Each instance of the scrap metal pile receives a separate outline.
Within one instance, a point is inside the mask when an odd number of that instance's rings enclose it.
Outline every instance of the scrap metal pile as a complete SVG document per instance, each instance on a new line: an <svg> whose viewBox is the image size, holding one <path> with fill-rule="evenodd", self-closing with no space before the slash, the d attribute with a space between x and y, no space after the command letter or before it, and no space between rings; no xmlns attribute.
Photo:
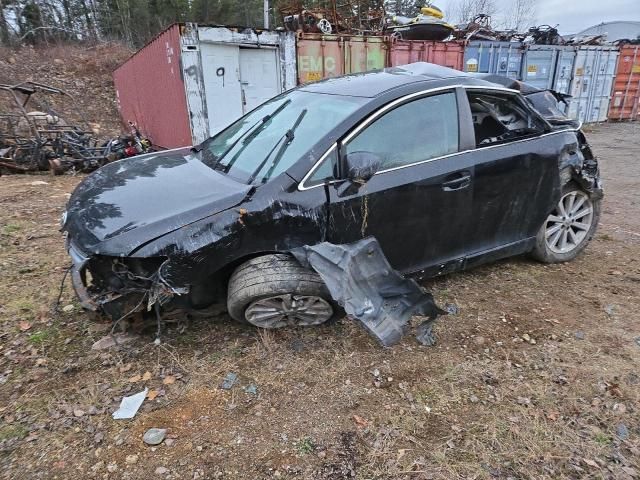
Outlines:
<svg viewBox="0 0 640 480"><path fill-rule="evenodd" d="M499 31L492 28L491 23L491 16L484 14L479 14L470 22L456 25L456 29L453 33L453 38L460 40L497 40L501 41L522 40L526 36L511 30Z"/></svg>
<svg viewBox="0 0 640 480"><path fill-rule="evenodd" d="M69 94L55 87L35 82L24 82L16 85L0 84L0 107L0 172L21 173L50 170L52 174L60 174L69 170L76 172L90 172L109 162L150 151L151 143L141 136L137 129L131 123L132 133L101 142L89 128L87 122L83 122L86 126L71 125L66 122L63 115L54 110L49 99L53 96L72 98Z"/></svg>
<svg viewBox="0 0 640 480"><path fill-rule="evenodd" d="M515 41L539 45L600 45L606 43L606 35L596 35L566 38L559 34L557 26L545 25L534 26L524 33L513 30L499 30L492 27L490 16L482 13L476 16L469 22L456 25L451 25L445 21L443 11L429 1L424 2L423 6L415 8L415 15L404 16L391 13L398 2L377 0L362 2L351 0L308 0L306 4L301 0L291 0L280 7L285 30L303 33L361 35L386 35L405 40L433 40L440 41L448 39L465 41L478 40L503 41Z"/></svg>
<svg viewBox="0 0 640 480"><path fill-rule="evenodd" d="M365 7L358 2L347 0L340 1L332 0L321 2L313 8L306 8L301 0L294 0L286 4L282 5L279 10L286 30L308 33L336 34L338 33L359 35L368 34L380 34L384 26L385 18L385 12L382 0L371 2Z"/></svg>

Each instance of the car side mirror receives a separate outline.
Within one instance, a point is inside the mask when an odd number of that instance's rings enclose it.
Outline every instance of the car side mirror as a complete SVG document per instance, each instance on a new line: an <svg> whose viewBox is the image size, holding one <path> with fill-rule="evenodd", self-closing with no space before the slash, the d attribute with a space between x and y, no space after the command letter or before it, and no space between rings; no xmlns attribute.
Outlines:
<svg viewBox="0 0 640 480"><path fill-rule="evenodd" d="M382 163L382 160L380 156L374 153L365 151L355 151L347 154L345 158L346 174L346 178L352 183L362 185L369 181L379 169Z"/></svg>

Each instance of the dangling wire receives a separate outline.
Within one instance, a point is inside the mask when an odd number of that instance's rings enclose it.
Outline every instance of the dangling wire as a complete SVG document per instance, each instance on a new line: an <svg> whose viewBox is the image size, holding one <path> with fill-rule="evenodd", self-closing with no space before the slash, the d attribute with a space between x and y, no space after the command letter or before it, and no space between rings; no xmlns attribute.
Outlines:
<svg viewBox="0 0 640 480"><path fill-rule="evenodd" d="M63 292L64 286L67 276L72 268L73 268L73 264L65 269L60 286L57 298L55 303L54 310L55 312L59 312L59 308L61 299Z"/></svg>
<svg viewBox="0 0 640 480"><path fill-rule="evenodd" d="M117 320L114 322L110 332L110 336L111 336L116 346L118 345L117 337L114 334L114 332L119 323L133 313L138 310L138 308L142 305L144 301L147 296L146 292L142 297L141 299L135 307L127 313L122 316Z"/></svg>
<svg viewBox="0 0 640 480"><path fill-rule="evenodd" d="M157 323L157 327L156 338L154 342L156 345L160 345L161 341L160 339L161 333L162 320L160 312L160 302L161 301L157 300L154 304L154 308L156 316Z"/></svg>

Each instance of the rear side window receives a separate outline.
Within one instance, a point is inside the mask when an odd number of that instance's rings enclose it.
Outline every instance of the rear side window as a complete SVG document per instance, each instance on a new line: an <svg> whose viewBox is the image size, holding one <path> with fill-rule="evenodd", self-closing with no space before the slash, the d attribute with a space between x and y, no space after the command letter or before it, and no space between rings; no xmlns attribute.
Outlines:
<svg viewBox="0 0 640 480"><path fill-rule="evenodd" d="M363 151L375 153L382 158L381 170L407 165L431 159L458 151L459 139L457 104L455 93L451 92L421 98L401 105L383 115L368 126L344 147L344 153Z"/></svg>
<svg viewBox="0 0 640 480"><path fill-rule="evenodd" d="M470 91L468 95L472 115L477 147L499 144L518 140L541 134L544 130L544 122L528 108L519 96L507 94L490 92L478 92Z"/></svg>

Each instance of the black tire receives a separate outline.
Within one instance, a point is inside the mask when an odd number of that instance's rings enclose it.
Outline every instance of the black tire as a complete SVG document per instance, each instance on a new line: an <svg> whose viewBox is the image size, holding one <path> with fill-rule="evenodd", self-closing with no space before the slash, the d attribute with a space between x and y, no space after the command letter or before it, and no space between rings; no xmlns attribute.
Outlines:
<svg viewBox="0 0 640 480"><path fill-rule="evenodd" d="M546 263L560 263L570 261L577 257L586 247L594 235L598 225L601 211L601 200L590 197L589 200L591 202L593 211L591 225L584 237L574 248L565 253L558 252L551 250L546 240L545 235L550 216L556 213L556 209L551 212L538 231L536 238L536 245L531 253L532 257L541 262ZM590 195L574 183L568 183L563 189L561 199L570 193L575 192L589 196Z"/></svg>
<svg viewBox="0 0 640 480"><path fill-rule="evenodd" d="M292 256L285 254L270 254L252 259L240 265L232 274L228 284L227 306L229 314L234 320L245 323L249 323L245 315L245 311L249 305L258 300L270 297L289 294L303 296L315 296L324 299L333 309L332 318L337 313L338 309L321 277L314 271L305 268Z"/></svg>

